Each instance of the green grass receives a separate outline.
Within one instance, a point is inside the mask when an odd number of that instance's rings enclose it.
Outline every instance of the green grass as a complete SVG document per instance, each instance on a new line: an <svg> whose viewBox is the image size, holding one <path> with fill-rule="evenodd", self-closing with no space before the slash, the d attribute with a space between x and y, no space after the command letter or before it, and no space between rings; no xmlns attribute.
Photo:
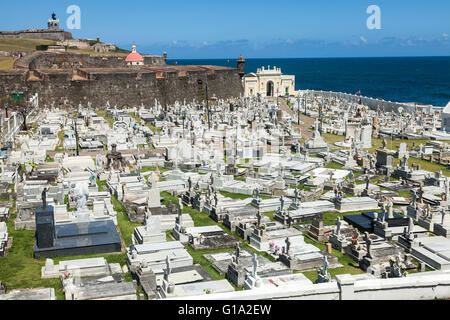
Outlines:
<svg viewBox="0 0 450 320"><path fill-rule="evenodd" d="M15 208L15 199L11 210L11 215L7 222L9 236L13 238L13 246L9 249L6 257L0 259L0 280L8 287L8 291L16 289L29 288L54 288L57 300L63 300L64 296L59 279L41 279L41 269L45 264L45 258L33 259L33 251L35 240L35 230L14 230L14 221L17 215ZM130 222L125 214L123 206L115 198L111 198L117 213L119 228L126 244L130 245L131 239L131 235L136 225ZM63 260L70 260L91 258L98 257L104 257L108 263L118 263L122 265L126 264L126 253L99 254L52 258L56 264ZM124 275L126 281L131 281L131 275L128 273Z"/></svg>
<svg viewBox="0 0 450 320"><path fill-rule="evenodd" d="M233 193L225 191L219 191L222 196L227 197L233 199L238 199L242 200L247 199L252 197L251 195L247 195L235 193Z"/></svg>
<svg viewBox="0 0 450 320"><path fill-rule="evenodd" d="M335 162L329 162L325 167L325 168L332 169L342 170L343 166L343 165L340 164Z"/></svg>
<svg viewBox="0 0 450 320"><path fill-rule="evenodd" d="M0 70L9 70L13 69L14 65L14 62L18 59L16 59L9 57L0 57Z"/></svg>
<svg viewBox="0 0 450 320"><path fill-rule="evenodd" d="M104 118L109 124L112 129L114 122L114 120L112 118L108 117L107 118L106 111L107 110L96 110L96 114L100 117Z"/></svg>
<svg viewBox="0 0 450 320"><path fill-rule="evenodd" d="M117 213L117 219L118 225L122 235L124 241L127 247L131 245L131 236L134 232L134 230L137 226L141 226L141 224L139 223L135 223L130 221L126 213L126 211L122 203L119 201L112 194L111 199L111 201L114 207L114 209Z"/></svg>
<svg viewBox="0 0 450 320"><path fill-rule="evenodd" d="M337 135L326 133L322 133L322 136L326 142L330 144L334 144L336 142L340 142L345 140L345 136L341 135Z"/></svg>
<svg viewBox="0 0 450 320"><path fill-rule="evenodd" d="M15 52L30 52L36 50L36 46L41 45L53 45L55 42L51 40L35 39L20 39L0 38L0 51Z"/></svg>
<svg viewBox="0 0 450 320"><path fill-rule="evenodd" d="M263 213L265 216L270 217L268 218L272 221L276 221L275 220L274 216L277 211L278 210L276 210L272 211Z"/></svg>
<svg viewBox="0 0 450 320"><path fill-rule="evenodd" d="M336 218L339 216L341 219L342 221L343 219L343 217L347 215L353 215L360 214L364 212L372 211L377 212L381 212L381 210L362 210L360 211L350 212L342 213L336 212L338 211L332 212L326 212L322 214L322 220L325 225L335 225Z"/></svg>

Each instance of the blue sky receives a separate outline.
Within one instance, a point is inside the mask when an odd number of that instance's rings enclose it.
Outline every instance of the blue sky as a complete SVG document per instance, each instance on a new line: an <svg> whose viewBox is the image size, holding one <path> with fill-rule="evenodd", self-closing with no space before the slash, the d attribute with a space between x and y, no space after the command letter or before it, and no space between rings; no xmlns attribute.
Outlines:
<svg viewBox="0 0 450 320"><path fill-rule="evenodd" d="M0 1L0 30L10 30L46 27L46 21L54 10L66 30L66 21L69 16L66 12L68 5L78 5L81 10L81 30L70 30L76 38L95 38L99 36L102 41L114 43L123 48L130 48L134 42L138 47L138 51L150 54L160 54L167 50L169 58L234 58L242 53L246 58L333 57L423 56L450 55L450 0L371 0L289 0L268 1L264 0L234 0L220 1L216 0L166 1L141 0L125 1L85 0L51 0L47 1L23 0L19 3L10 1ZM381 30L369 30L365 24L370 15L365 12L369 5L378 5L381 10Z"/></svg>

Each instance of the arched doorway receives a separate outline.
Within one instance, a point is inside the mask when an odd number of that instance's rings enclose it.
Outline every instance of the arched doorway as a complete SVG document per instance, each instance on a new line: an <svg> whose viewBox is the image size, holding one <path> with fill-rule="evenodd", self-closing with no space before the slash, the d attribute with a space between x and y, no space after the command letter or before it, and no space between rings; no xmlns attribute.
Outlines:
<svg viewBox="0 0 450 320"><path fill-rule="evenodd" d="M273 97L274 95L274 85L272 81L268 81L267 84L267 96L269 97Z"/></svg>

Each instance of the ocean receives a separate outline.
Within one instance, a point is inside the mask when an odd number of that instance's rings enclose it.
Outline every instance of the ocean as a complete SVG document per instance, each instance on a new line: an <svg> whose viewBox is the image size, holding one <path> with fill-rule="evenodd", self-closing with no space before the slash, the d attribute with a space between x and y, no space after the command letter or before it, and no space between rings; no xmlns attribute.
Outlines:
<svg viewBox="0 0 450 320"><path fill-rule="evenodd" d="M246 59L246 73L255 72L261 67L275 66L281 68L282 74L295 75L296 79L296 89L306 89L343 92L353 94L361 90L361 94L365 96L398 102L414 102L439 106L445 106L450 100L450 57L397 57L393 58L330 58ZM181 59L179 60L167 60L171 64L176 62L180 65L216 65L232 67L236 67L236 59Z"/></svg>

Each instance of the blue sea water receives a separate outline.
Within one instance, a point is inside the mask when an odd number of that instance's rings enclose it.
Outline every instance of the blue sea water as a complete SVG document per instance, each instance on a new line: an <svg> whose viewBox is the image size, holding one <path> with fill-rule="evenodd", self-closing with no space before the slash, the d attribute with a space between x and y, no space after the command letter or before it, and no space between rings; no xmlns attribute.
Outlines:
<svg viewBox="0 0 450 320"><path fill-rule="evenodd" d="M308 89L345 92L353 94L360 90L362 95L370 97L399 102L413 102L444 106L450 101L450 57L397 57L393 58L322 58L270 59L246 59L246 73L255 72L261 67L275 66L281 68L283 74L296 75L296 89ZM168 60L168 63L177 63L181 65L216 65L232 67L236 67L236 59L215 59L195 60Z"/></svg>

